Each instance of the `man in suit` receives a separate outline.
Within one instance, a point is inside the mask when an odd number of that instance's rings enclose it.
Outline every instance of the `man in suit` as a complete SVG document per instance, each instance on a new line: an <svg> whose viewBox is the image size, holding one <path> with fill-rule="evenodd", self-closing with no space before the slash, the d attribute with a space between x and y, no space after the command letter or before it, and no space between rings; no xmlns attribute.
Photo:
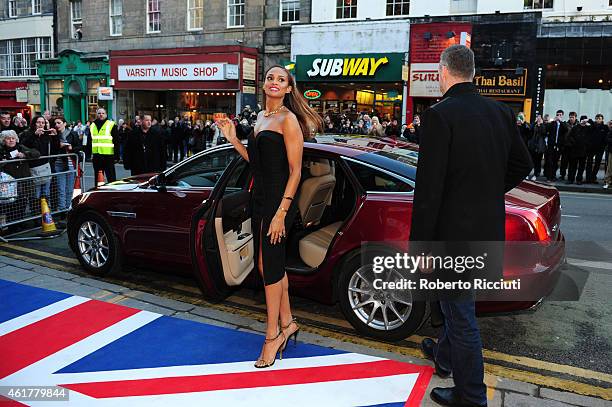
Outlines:
<svg viewBox="0 0 612 407"><path fill-rule="evenodd" d="M557 180L556 174L559 160L562 154L566 154L566 138L569 131L568 125L563 121L564 111L559 109L556 113L555 119L548 125L547 138L547 147L545 155L545 174L547 181L552 182ZM561 176L565 175L563 172Z"/></svg>
<svg viewBox="0 0 612 407"><path fill-rule="evenodd" d="M493 242L502 247L505 236L505 193L518 185L531 171L532 165L529 153L518 133L513 112L507 105L481 96L472 82L475 71L473 52L465 46L453 45L442 52L439 68L441 90L444 95L443 99L422 114L421 138L410 237L410 250L412 254L419 253L429 245L453 243L469 247L469 242ZM475 301L471 291L468 299L458 300L439 299L444 319L444 325L438 343L426 338L422 345L424 353L435 362L437 374L443 377L453 374L454 388L433 388L431 398L439 404L449 406L487 406L481 339L475 316ZM499 262L488 267L497 268L501 274L502 262L497 256Z"/></svg>

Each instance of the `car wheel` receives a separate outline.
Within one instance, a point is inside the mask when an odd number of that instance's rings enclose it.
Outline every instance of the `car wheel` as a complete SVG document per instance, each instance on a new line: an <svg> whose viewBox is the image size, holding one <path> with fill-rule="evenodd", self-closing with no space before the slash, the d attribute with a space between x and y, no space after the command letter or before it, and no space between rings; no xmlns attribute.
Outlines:
<svg viewBox="0 0 612 407"><path fill-rule="evenodd" d="M338 278L338 296L341 309L345 317L358 332L374 338L390 341L396 341L404 339L414 333L420 326L425 313L425 302L413 300L410 290L385 290L375 289L373 283L374 279L381 278L385 281L395 281L403 277L395 270L378 274L374 274L373 257L381 255L389 255L381 251L368 250L362 255L356 255L352 257L343 265Z"/></svg>
<svg viewBox="0 0 612 407"><path fill-rule="evenodd" d="M119 244L110 227L106 221L100 216L93 212L85 212L78 217L73 228L75 253L82 266L90 273L101 276L109 274L121 269L121 256Z"/></svg>

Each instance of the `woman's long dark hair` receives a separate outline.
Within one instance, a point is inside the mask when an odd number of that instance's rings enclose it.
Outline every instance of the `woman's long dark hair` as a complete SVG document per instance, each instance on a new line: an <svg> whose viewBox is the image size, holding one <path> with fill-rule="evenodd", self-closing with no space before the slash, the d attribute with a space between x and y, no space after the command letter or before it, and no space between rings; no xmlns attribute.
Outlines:
<svg viewBox="0 0 612 407"><path fill-rule="evenodd" d="M283 101L283 104L292 112L296 115L303 134L304 139L307 140L313 137L318 133L323 132L323 122L319 114L311 108L297 86L295 79L285 67L279 65L275 65L270 67L266 70L264 79L272 68L280 68L287 74L289 85L292 89L290 93L285 94ZM265 94L264 96L264 110L265 108Z"/></svg>
<svg viewBox="0 0 612 407"><path fill-rule="evenodd" d="M44 117L39 115L35 115L31 121L29 127L32 133L34 133L35 132L37 127L36 128L36 123L40 117L44 119Z"/></svg>

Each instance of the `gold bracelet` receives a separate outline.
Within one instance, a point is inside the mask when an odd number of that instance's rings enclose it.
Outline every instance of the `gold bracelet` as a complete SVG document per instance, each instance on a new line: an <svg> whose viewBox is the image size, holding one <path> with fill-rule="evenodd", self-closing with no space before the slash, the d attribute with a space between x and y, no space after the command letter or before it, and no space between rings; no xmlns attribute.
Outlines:
<svg viewBox="0 0 612 407"><path fill-rule="evenodd" d="M283 208L284 207L279 207L279 210L284 212L287 213L288 212L287 209Z"/></svg>

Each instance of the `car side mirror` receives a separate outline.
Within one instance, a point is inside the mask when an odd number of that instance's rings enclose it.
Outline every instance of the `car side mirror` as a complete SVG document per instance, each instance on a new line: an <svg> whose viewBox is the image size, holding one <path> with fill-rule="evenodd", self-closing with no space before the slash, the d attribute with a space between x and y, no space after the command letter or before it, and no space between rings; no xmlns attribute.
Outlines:
<svg viewBox="0 0 612 407"><path fill-rule="evenodd" d="M165 192L166 190L166 178L165 173L161 173L155 176L154 176L149 180L149 184L155 189L161 192Z"/></svg>

